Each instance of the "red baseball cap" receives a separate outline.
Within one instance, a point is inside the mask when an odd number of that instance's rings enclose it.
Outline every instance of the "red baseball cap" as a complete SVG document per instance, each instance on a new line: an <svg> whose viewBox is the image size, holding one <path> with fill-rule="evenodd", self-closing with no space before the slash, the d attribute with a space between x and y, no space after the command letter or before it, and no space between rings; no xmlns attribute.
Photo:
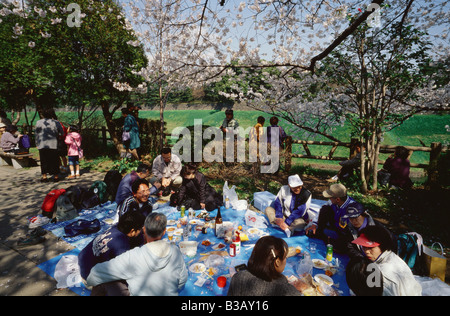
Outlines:
<svg viewBox="0 0 450 316"><path fill-rule="evenodd" d="M376 247L380 245L379 243L371 241L363 234L361 234L358 238L352 241L352 243L365 247L370 248Z"/></svg>

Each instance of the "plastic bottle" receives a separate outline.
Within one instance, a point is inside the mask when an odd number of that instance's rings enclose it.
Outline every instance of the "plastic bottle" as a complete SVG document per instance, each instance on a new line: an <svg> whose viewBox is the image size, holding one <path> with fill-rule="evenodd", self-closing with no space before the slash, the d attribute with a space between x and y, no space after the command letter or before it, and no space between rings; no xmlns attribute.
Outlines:
<svg viewBox="0 0 450 316"><path fill-rule="evenodd" d="M331 263L333 258L333 246L331 244L327 244L327 247L326 260Z"/></svg>
<svg viewBox="0 0 450 316"><path fill-rule="evenodd" d="M234 236L232 240L232 244L236 246L235 247L236 255L240 253L241 248L241 244L240 235L239 231L236 231Z"/></svg>
<svg viewBox="0 0 450 316"><path fill-rule="evenodd" d="M228 196L225 196L225 208L228 209L230 208L230 202Z"/></svg>
<svg viewBox="0 0 450 316"><path fill-rule="evenodd" d="M185 207L183 204L180 209L181 211L180 217L183 218L185 215Z"/></svg>

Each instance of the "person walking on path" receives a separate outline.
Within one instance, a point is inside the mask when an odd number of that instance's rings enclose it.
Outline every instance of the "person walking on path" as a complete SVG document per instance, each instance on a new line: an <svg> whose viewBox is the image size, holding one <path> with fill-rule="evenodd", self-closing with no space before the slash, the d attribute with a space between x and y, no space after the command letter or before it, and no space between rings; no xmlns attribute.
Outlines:
<svg viewBox="0 0 450 316"><path fill-rule="evenodd" d="M124 121L124 131L129 133L129 140L125 141L124 144L128 152L132 154L132 155L136 160L140 159L139 155L137 151L140 146L141 146L141 142L139 136L139 127L136 118L130 113L128 113Z"/></svg>

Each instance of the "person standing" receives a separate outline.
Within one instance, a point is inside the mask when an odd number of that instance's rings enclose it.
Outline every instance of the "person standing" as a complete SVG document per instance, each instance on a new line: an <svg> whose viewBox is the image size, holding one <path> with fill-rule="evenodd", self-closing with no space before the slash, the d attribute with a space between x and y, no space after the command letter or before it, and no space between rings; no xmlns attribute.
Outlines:
<svg viewBox="0 0 450 316"><path fill-rule="evenodd" d="M124 143L124 144L127 149L137 161L138 160L140 159L138 152L137 151L139 147L140 149L141 144L139 136L139 127L136 118L131 114L133 113L128 113L124 121L124 131L129 133L129 140Z"/></svg>
<svg viewBox="0 0 450 316"><path fill-rule="evenodd" d="M80 160L79 153L79 148L81 148L81 144L82 138L78 130L77 126L70 126L67 131L67 135L65 139L65 144L69 146L67 151L68 155L69 167L71 174L68 179L76 178L80 177L79 158Z"/></svg>
<svg viewBox="0 0 450 316"><path fill-rule="evenodd" d="M238 127L239 127L239 123L237 121L234 117L234 113L233 110L229 109L228 108L225 112L226 117L223 122L220 128L223 133L227 133L227 131L231 132L235 132Z"/></svg>
<svg viewBox="0 0 450 316"><path fill-rule="evenodd" d="M59 174L59 164L58 139L65 133L59 123L51 118L53 110L47 109L42 110L42 119L36 122L35 131L35 136L36 146L39 151L41 170L41 182L48 182L47 174L53 175L53 181L55 182L59 181L58 172Z"/></svg>

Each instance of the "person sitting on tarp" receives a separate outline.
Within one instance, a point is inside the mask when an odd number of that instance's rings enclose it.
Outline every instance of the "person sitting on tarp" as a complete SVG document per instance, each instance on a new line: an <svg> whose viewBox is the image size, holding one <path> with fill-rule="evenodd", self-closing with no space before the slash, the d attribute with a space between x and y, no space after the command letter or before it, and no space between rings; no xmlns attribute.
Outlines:
<svg viewBox="0 0 450 316"><path fill-rule="evenodd" d="M118 219L128 212L133 211L139 212L146 216L150 214L153 209L151 204L149 201L150 193L149 182L145 179L140 178L134 181L132 185L132 196L127 198L119 205L117 209L117 214L114 223L118 221Z"/></svg>
<svg viewBox="0 0 450 316"><path fill-rule="evenodd" d="M265 213L271 223L278 226L289 235L295 230L303 230L309 220L308 210L311 202L312 195L310 191L303 187L303 183L298 175L291 175L288 179L288 185L283 186L278 193L276 198L272 205L265 209ZM291 232L287 232L288 229Z"/></svg>
<svg viewBox="0 0 450 316"><path fill-rule="evenodd" d="M317 238L332 244L337 252L345 252L345 249L340 248L341 244L339 240L347 226L347 220L341 217L347 214L347 209L350 203L355 203L354 199L348 196L346 187L341 184L332 184L327 190L323 191L323 197L330 199L327 204L322 206L317 217L312 222L305 230L310 237Z"/></svg>
<svg viewBox="0 0 450 316"><path fill-rule="evenodd" d="M173 194L171 197L171 205L175 205L179 206L183 205L187 208L191 207L195 210L204 209L208 211L212 211L223 205L223 197L219 194L208 184L204 175L197 170L197 166L193 163L187 163L182 169L181 174L183 181L178 194Z"/></svg>
<svg viewBox="0 0 450 316"><path fill-rule="evenodd" d="M152 213L146 219L144 223L144 236L147 243L141 247L137 247L109 261L98 264L91 271L87 280L87 285L103 287L109 283L119 280L126 280L128 287L131 296L177 296L187 282L188 276L188 270L180 249L178 245L172 244L167 241L162 239L166 232L167 218L164 214L156 213Z"/></svg>
<svg viewBox="0 0 450 316"><path fill-rule="evenodd" d="M367 211L361 203L353 202L348 205L347 209L347 213L341 218L348 221L347 226L343 233L342 244L342 249L346 249L346 253L350 258L357 257L364 257L364 253L361 247L356 245L351 242L359 237L361 230L369 226L378 226L387 231L391 237L394 242L393 243L394 247L392 251L397 252L397 239L394 234L389 231L383 224L373 218Z"/></svg>
<svg viewBox="0 0 450 316"><path fill-rule="evenodd" d="M138 165L136 170L124 176L119 185L116 195L115 202L119 205L128 197L132 196L132 189L131 189L133 182L137 179L143 179L147 178L150 174L151 167L146 164L142 163ZM155 187L152 187L150 194L152 194L157 191Z"/></svg>
<svg viewBox="0 0 450 316"><path fill-rule="evenodd" d="M137 246L144 244L144 239L141 233L145 220L145 216L138 212L129 212L121 217L117 225L113 226L104 233L97 236L82 250L78 256L78 262L80 269L80 274L84 281L87 279L91 270L96 264L108 261L125 252ZM128 291L127 286L123 284L123 280L110 285L108 289L112 291L116 290L125 289Z"/></svg>
<svg viewBox="0 0 450 316"><path fill-rule="evenodd" d="M182 181L180 174L182 167L181 161L179 157L171 152L171 147L166 147L161 150L161 154L154 159L152 168L152 172L153 176L150 181L158 190L160 190L163 196L169 196L173 191L178 190L181 185Z"/></svg>

